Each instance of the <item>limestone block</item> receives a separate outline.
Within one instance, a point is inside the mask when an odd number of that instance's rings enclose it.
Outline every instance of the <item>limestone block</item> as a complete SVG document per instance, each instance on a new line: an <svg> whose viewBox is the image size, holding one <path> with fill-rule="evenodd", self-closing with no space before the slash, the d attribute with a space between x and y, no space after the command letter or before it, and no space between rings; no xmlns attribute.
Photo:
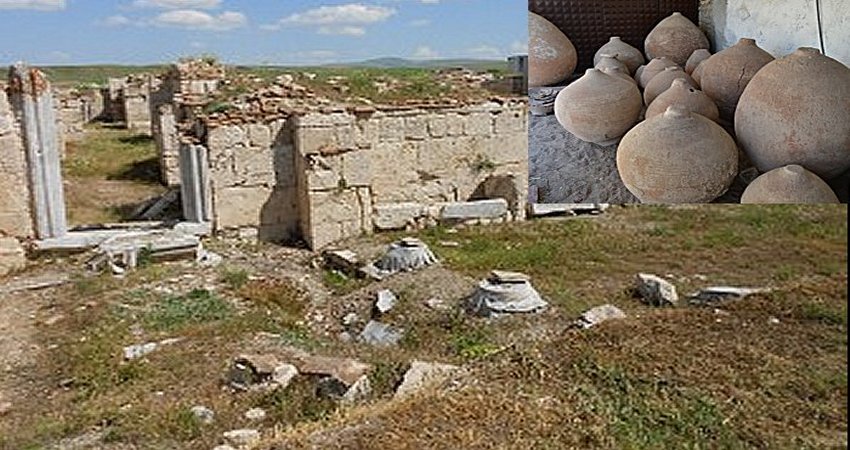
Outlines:
<svg viewBox="0 0 850 450"><path fill-rule="evenodd" d="M393 230L404 229L409 225L414 223L415 219L422 216L426 213L426 209L423 204L406 202L408 203L395 203L375 205L372 220L375 227L380 230Z"/></svg>
<svg viewBox="0 0 850 450"><path fill-rule="evenodd" d="M388 117L380 121L379 138L380 142L396 142L404 140L404 134L405 130L403 117Z"/></svg>
<svg viewBox="0 0 850 450"><path fill-rule="evenodd" d="M329 113L331 114L317 113L306 114L296 118L297 127L331 127L349 125L354 124L355 116L351 114L343 112L338 113Z"/></svg>
<svg viewBox="0 0 850 450"><path fill-rule="evenodd" d="M345 181L346 186L367 186L371 184L372 178L372 171L371 152L364 150L347 152L342 157L343 172L342 176Z"/></svg>
<svg viewBox="0 0 850 450"><path fill-rule="evenodd" d="M209 149L211 156L217 153L225 153L237 146L246 146L247 138L245 131L241 127L235 126L222 126L208 130L207 147Z"/></svg>
<svg viewBox="0 0 850 450"><path fill-rule="evenodd" d="M13 271L23 269L26 264L26 256L23 248L20 244L17 239L10 237L0 236L0 277L1 277Z"/></svg>
<svg viewBox="0 0 850 450"><path fill-rule="evenodd" d="M358 148L355 130L357 128L353 125L342 125L334 127L336 143L339 148L349 150Z"/></svg>
<svg viewBox="0 0 850 450"><path fill-rule="evenodd" d="M498 135L486 138L477 138L472 145L475 150L480 157L497 165L523 161L528 159L528 139L527 132L512 132L514 133Z"/></svg>
<svg viewBox="0 0 850 450"><path fill-rule="evenodd" d="M276 175L273 156L271 149L267 147L263 148L253 148L234 148L233 157L235 172L241 184L250 185L264 184L269 185L274 185Z"/></svg>
<svg viewBox="0 0 850 450"><path fill-rule="evenodd" d="M372 163L372 179L371 186L376 200L384 202L404 201L404 197L398 194L399 189L409 183L416 183L419 179L417 156L419 149L422 145L411 141L401 143L379 143L370 152Z"/></svg>
<svg viewBox="0 0 850 450"><path fill-rule="evenodd" d="M427 117L428 125L428 132L431 137L439 138L445 136L447 133L448 129L447 117L441 114L432 114Z"/></svg>
<svg viewBox="0 0 850 450"><path fill-rule="evenodd" d="M449 113L445 116L446 122L446 135L451 136L460 136L464 134L466 118L467 117L457 113Z"/></svg>
<svg viewBox="0 0 850 450"><path fill-rule="evenodd" d="M506 109L495 115L494 128L494 132L497 134L503 134L521 132L527 134L527 114L523 111L519 109Z"/></svg>
<svg viewBox="0 0 850 450"><path fill-rule="evenodd" d="M308 168L306 172L307 185L309 190L325 190L336 189L344 187L342 177L342 155L331 156L309 155L307 158L308 164Z"/></svg>
<svg viewBox="0 0 850 450"><path fill-rule="evenodd" d="M476 112L468 115L464 122L465 127L464 129L466 136L487 136L492 134L492 121L491 114L484 112Z"/></svg>
<svg viewBox="0 0 850 450"><path fill-rule="evenodd" d="M310 208L312 223L317 224L349 222L359 222L362 216L360 204L356 190L346 190L342 191L332 191L310 192Z"/></svg>
<svg viewBox="0 0 850 450"><path fill-rule="evenodd" d="M354 129L355 139L355 144L361 148L366 148L374 146L378 142L379 134L380 120L373 117L371 118L358 119L355 123Z"/></svg>
<svg viewBox="0 0 850 450"><path fill-rule="evenodd" d="M367 187L356 187L356 192L360 207L360 224L361 232L365 234L372 234L373 228L371 217L373 206L371 188Z"/></svg>
<svg viewBox="0 0 850 450"><path fill-rule="evenodd" d="M417 155L418 159L418 166L421 171L441 176L445 176L453 172L462 166L466 166L466 160L471 156L465 154L468 150L468 138L449 137L440 139L432 139L424 143Z"/></svg>
<svg viewBox="0 0 850 450"><path fill-rule="evenodd" d="M424 140L428 135L428 121L426 116L422 115L416 115L416 116L405 117L405 138L412 140Z"/></svg>
<svg viewBox="0 0 850 450"><path fill-rule="evenodd" d="M246 226L255 226L261 223L261 213L269 202L272 195L272 188L263 186L245 187L221 187L213 186L213 195L216 229L220 230L228 228L234 228Z"/></svg>
<svg viewBox="0 0 850 450"><path fill-rule="evenodd" d="M249 124L247 127L247 133L251 147L268 148L272 146L272 134L269 126L262 124Z"/></svg>
<svg viewBox="0 0 850 450"><path fill-rule="evenodd" d="M506 199L492 199L488 200L482 200L476 201L451 203L444 206L439 217L443 220L460 220L488 218L499 218L505 216L508 210L508 205Z"/></svg>
<svg viewBox="0 0 850 450"><path fill-rule="evenodd" d="M335 129L331 127L323 128L297 128L295 136L296 147L300 154L305 155L319 153L330 148L335 148L337 145Z"/></svg>

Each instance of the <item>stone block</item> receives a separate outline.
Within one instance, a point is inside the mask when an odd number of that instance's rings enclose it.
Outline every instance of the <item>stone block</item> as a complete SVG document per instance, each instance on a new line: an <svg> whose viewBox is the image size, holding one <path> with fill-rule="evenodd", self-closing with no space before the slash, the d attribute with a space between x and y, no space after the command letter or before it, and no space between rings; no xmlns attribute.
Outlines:
<svg viewBox="0 0 850 450"><path fill-rule="evenodd" d="M380 121L379 136L380 143L398 142L404 140L404 134L405 130L403 117L386 117Z"/></svg>
<svg viewBox="0 0 850 450"><path fill-rule="evenodd" d="M249 124L247 127L247 133L251 146L265 149L271 147L272 143L272 134L269 126L262 124Z"/></svg>
<svg viewBox="0 0 850 450"><path fill-rule="evenodd" d="M340 148L349 150L358 148L356 136L355 127L352 123L352 125L342 125L334 127L336 145Z"/></svg>
<svg viewBox="0 0 850 450"><path fill-rule="evenodd" d="M439 114L432 114L427 117L428 125L428 132L431 137L439 138L445 136L447 132L448 125L446 116Z"/></svg>
<svg viewBox="0 0 850 450"><path fill-rule="evenodd" d="M225 153L237 146L247 146L247 137L245 132L240 126L222 126L208 130L207 143L207 147L210 151L211 155L218 153Z"/></svg>
<svg viewBox="0 0 850 450"><path fill-rule="evenodd" d="M296 148L300 154L305 155L320 153L328 149L336 148L338 144L336 138L335 128L330 127L323 128L297 128L295 135Z"/></svg>
<svg viewBox="0 0 850 450"><path fill-rule="evenodd" d="M355 144L361 148L368 148L377 144L379 137L380 120L375 118L363 118L356 121L354 126Z"/></svg>
<svg viewBox="0 0 850 450"><path fill-rule="evenodd" d="M342 155L333 156L307 155L308 168L306 172L307 186L309 190L326 190L337 189L341 187L345 188L342 178L343 169L342 164Z"/></svg>
<svg viewBox="0 0 850 450"><path fill-rule="evenodd" d="M491 114L484 112L470 113L465 119L464 124L464 131L467 136L489 136L492 132L492 119Z"/></svg>
<svg viewBox="0 0 850 450"><path fill-rule="evenodd" d="M404 131L406 139L413 140L424 140L428 135L428 121L426 116L422 115L416 115L416 116L405 117L405 131Z"/></svg>
<svg viewBox="0 0 850 450"><path fill-rule="evenodd" d="M290 145L280 145L272 148L274 162L275 180L277 187L292 187L296 186L297 182L295 166L295 155L294 146Z"/></svg>
<svg viewBox="0 0 850 450"><path fill-rule="evenodd" d="M415 222L415 219L421 216L426 212L424 206L419 203L393 203L391 204L383 204L375 205L372 217L372 221L375 227L380 230L393 230L404 229Z"/></svg>
<svg viewBox="0 0 850 450"><path fill-rule="evenodd" d="M261 148L252 147L250 148L240 148L234 149L233 156L235 173L241 184L248 185L258 185L260 184L273 185L275 181L275 170L273 156L271 149L267 147Z"/></svg>
<svg viewBox="0 0 850 450"><path fill-rule="evenodd" d="M366 150L359 150L346 153L342 156L343 178L345 181L346 186L366 186L370 185L372 178L371 153Z"/></svg>
<svg viewBox="0 0 850 450"><path fill-rule="evenodd" d="M451 203L444 206L441 212L440 219L454 221L458 220L477 219L491 219L503 217L508 213L508 202L504 199L489 199L476 201Z"/></svg>
<svg viewBox="0 0 850 450"><path fill-rule="evenodd" d="M448 136L460 136L464 134L466 118L467 117L457 113L449 113L445 115L446 132L444 133Z"/></svg>
<svg viewBox="0 0 850 450"><path fill-rule="evenodd" d="M523 111L519 109L506 109L495 115L494 124L494 131L496 134L517 133L527 133L527 114Z"/></svg>
<svg viewBox="0 0 850 450"><path fill-rule="evenodd" d="M261 213L269 201L272 194L272 188L263 186L253 187L232 187L214 188L214 211L217 230L247 226L257 226L261 221Z"/></svg>
<svg viewBox="0 0 850 450"><path fill-rule="evenodd" d="M17 270L23 269L26 264L26 257L24 249L20 244L17 239L10 237L0 236L0 277Z"/></svg>
<svg viewBox="0 0 850 450"><path fill-rule="evenodd" d="M331 127L349 125L354 124L355 116L351 114L343 112L326 114L324 113L312 113L303 115L296 118L296 123L297 127Z"/></svg>

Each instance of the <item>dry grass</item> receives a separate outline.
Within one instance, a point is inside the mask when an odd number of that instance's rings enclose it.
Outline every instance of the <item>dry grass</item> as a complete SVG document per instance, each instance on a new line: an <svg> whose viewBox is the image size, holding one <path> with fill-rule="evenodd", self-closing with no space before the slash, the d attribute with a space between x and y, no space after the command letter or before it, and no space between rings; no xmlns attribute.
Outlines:
<svg viewBox="0 0 850 450"><path fill-rule="evenodd" d="M108 448L213 448L224 430L259 425L269 439L261 448L846 448L847 381L846 207L743 207L717 206L693 209L653 207L617 208L599 219L551 220L462 230L455 234L439 228L421 234L444 262L443 266L393 277L377 283L326 281L333 296L316 304L301 284L278 274L272 249L246 250L236 266L201 273L187 265L151 265L121 280L108 277L81 280L56 294L55 302L69 319L41 330L40 346L59 345L43 355L37 366L26 368L31 401L15 403L15 409L0 421L0 448L40 448L65 437L101 429ZM231 357L256 347L255 334L262 331L280 334L279 340L327 355L352 356L373 364L372 383L376 391L371 402L346 410L316 399L309 383L298 383L287 392L234 394L222 390L221 378ZM453 305L472 289L476 279L495 268L526 271L553 308L542 314L489 321L427 308L423 303L434 295ZM776 292L724 305L720 314L709 308L654 309L642 305L628 293L636 271L671 274L683 294L699 286L723 284L775 287ZM397 293L401 302L384 320L409 331L399 348L382 349L338 341L339 319L348 311L358 312L365 321L374 292L387 287ZM451 389L434 390L404 401L391 401L394 388L412 358L463 364L472 372ZM610 302L623 308L631 317L582 332L568 329L568 323L584 308ZM184 340L131 364L121 361L121 346L180 335ZM189 275L205 278L198 283L215 289L192 300L189 289L168 295L151 289L165 279ZM216 411L216 423L202 426L188 410L199 403ZM353 247L376 248L398 236L384 235L352 241ZM249 423L242 414L254 405L266 408L270 416L261 423ZM327 318L327 334L304 317L319 312ZM306 269L317 283L325 277L321 269ZM459 247L440 247L440 240L457 240ZM82 314L74 311L93 301Z"/></svg>

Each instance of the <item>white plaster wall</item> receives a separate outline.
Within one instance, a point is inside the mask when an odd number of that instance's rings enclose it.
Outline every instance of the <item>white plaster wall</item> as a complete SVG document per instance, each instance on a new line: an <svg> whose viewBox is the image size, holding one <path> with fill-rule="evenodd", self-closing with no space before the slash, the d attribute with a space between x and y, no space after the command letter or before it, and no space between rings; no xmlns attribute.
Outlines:
<svg viewBox="0 0 850 450"><path fill-rule="evenodd" d="M742 37L754 38L759 46L777 58L787 55L799 47L821 48L818 26L818 18L816 0L701 0L700 11L700 26L705 31L712 43L712 50L716 52L735 44ZM850 0L819 0L825 54L850 66Z"/></svg>

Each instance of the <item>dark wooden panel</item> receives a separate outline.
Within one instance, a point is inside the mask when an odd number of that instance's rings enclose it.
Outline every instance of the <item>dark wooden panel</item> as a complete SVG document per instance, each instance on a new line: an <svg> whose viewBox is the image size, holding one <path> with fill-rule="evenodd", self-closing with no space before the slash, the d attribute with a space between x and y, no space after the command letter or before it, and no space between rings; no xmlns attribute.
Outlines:
<svg viewBox="0 0 850 450"><path fill-rule="evenodd" d="M698 0L528 0L529 10L549 20L565 33L577 49L578 59L576 74L581 75L584 70L593 66L593 57L598 48L605 44L611 36L619 36L626 42L644 52L643 44L646 36L659 21L676 11L680 12L698 25Z"/></svg>

